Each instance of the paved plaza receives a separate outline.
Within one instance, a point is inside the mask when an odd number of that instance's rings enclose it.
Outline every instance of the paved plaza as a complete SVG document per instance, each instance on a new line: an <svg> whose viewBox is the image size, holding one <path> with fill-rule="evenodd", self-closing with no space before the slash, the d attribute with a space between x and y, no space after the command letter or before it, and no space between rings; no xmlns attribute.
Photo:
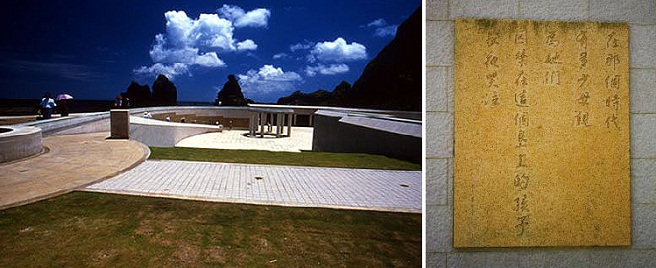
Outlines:
<svg viewBox="0 0 656 268"><path fill-rule="evenodd" d="M46 152L37 156L13 162L0 164L0 209L16 206L44 199L69 192L84 186L112 177L137 165L146 160L149 153L148 148L137 142L129 140L115 140L107 139L110 133L94 133L90 134L49 136L43 139L44 146L48 148Z"/></svg>
<svg viewBox="0 0 656 268"><path fill-rule="evenodd" d="M221 132L208 133L194 136L184 139L177 143L175 147L191 147L200 148L223 149L260 150L293 152L312 151L313 128L309 127L293 127L291 133L291 137L283 137L277 138L271 135L266 135L262 138L251 138L244 135L249 133L248 130L228 130ZM275 125L272 129L272 133L276 133Z"/></svg>
<svg viewBox="0 0 656 268"><path fill-rule="evenodd" d="M178 161L147 161L132 170L97 184L89 186L85 190L113 193L212 201L304 207L318 207L410 212L421 213L422 199L421 171L392 171L357 169L304 167L196 162Z"/></svg>
<svg viewBox="0 0 656 268"><path fill-rule="evenodd" d="M399 171L244 164L210 163L202 162L145 160L149 153L148 148L132 140L108 140L109 133L97 133L73 135L60 135L44 138L44 144L50 151L36 157L0 165L5 172L0 175L0 209L33 202L75 190L209 201L302 207L319 207L421 213L422 203L422 180L421 171ZM176 146L225 149L241 149L298 152L311 150L313 129L308 127L293 127L291 137L276 138L267 135L263 138L251 138L244 136L248 131L234 130L193 136L179 142Z"/></svg>
<svg viewBox="0 0 656 268"><path fill-rule="evenodd" d="M411 212L421 212L421 171L394 171L355 169L283 166L175 161L147 161L134 169L100 183L87 187L86 190L113 193L222 202L228 202L305 207L319 207ZM251 138L244 135L249 131L239 130L230 130L219 133L210 133L193 136L178 142L177 147L188 147L222 149L240 149L297 152L311 150L313 127L293 127L290 137L275 138L266 134L264 138Z"/></svg>

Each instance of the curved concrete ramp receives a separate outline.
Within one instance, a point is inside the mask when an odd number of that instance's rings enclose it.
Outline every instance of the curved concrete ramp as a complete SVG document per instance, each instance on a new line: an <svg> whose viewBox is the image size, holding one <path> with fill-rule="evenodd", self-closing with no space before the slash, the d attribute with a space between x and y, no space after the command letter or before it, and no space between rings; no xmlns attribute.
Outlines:
<svg viewBox="0 0 656 268"><path fill-rule="evenodd" d="M50 150L38 156L24 160L0 165L0 209L22 205L66 193L116 175L132 168L146 160L150 152L148 148L137 142L129 140L108 140L109 133L104 132L88 134L51 136L43 139L44 146Z"/></svg>

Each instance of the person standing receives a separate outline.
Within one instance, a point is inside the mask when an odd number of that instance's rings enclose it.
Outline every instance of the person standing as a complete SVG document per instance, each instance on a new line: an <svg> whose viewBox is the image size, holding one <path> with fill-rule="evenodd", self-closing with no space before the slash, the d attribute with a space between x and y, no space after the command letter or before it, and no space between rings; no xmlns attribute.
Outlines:
<svg viewBox="0 0 656 268"><path fill-rule="evenodd" d="M40 105L42 112L43 118L46 119L52 118L51 117L54 107L56 107L56 104L54 100L49 92L45 92L43 99L41 101Z"/></svg>
<svg viewBox="0 0 656 268"><path fill-rule="evenodd" d="M123 106L123 101L121 96L120 95L116 96L116 97L114 105L114 108L122 108Z"/></svg>
<svg viewBox="0 0 656 268"><path fill-rule="evenodd" d="M58 109L60 112L61 116L68 116L69 114L70 109L69 106L69 100L67 99L62 99L58 101L59 103Z"/></svg>

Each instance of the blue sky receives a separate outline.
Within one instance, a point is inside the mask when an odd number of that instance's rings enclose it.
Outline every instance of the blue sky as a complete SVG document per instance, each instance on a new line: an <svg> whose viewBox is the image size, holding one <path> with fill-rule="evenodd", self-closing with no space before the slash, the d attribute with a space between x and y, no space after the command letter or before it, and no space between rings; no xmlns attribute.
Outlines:
<svg viewBox="0 0 656 268"><path fill-rule="evenodd" d="M158 73L166 74L178 87L178 99L184 101L213 101L230 73L239 78L245 96L259 102L272 102L297 90L312 92L318 89L331 90L342 81L355 82L368 62L393 38L397 26L422 4L420 0L284 1L238 1L232 2L210 1L47 1L37 4L33 1L4 0L0 5L0 98L39 98L46 91L56 94L64 92L72 94L78 99L110 99L126 89L131 81L152 85Z"/></svg>

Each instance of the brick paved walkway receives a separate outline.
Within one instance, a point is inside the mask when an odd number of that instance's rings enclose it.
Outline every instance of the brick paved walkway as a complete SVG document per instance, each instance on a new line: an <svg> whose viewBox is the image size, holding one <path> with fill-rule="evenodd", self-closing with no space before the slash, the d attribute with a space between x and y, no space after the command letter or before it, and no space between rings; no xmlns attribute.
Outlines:
<svg viewBox="0 0 656 268"><path fill-rule="evenodd" d="M89 186L85 190L114 193L211 201L307 207L321 207L421 213L422 199L422 179L420 171L391 171L356 169L302 167L175 161L147 161L134 169L102 182Z"/></svg>

